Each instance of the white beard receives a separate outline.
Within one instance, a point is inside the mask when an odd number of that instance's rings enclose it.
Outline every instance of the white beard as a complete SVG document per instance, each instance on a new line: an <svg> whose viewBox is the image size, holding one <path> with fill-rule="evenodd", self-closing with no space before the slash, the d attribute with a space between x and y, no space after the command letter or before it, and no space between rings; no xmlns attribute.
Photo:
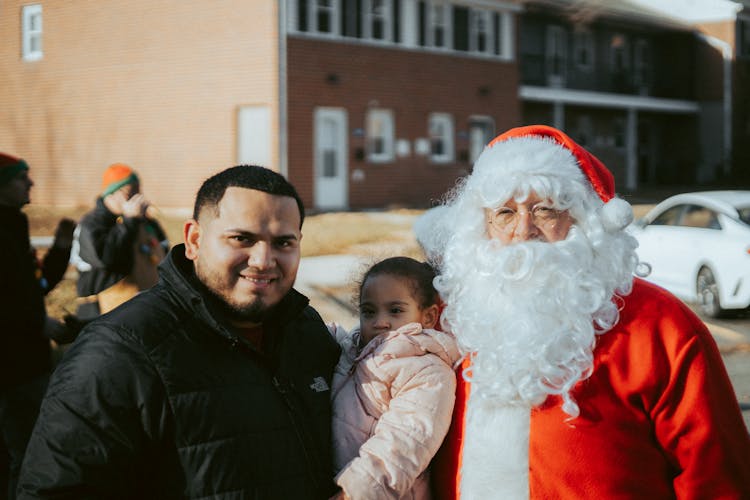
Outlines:
<svg viewBox="0 0 750 500"><path fill-rule="evenodd" d="M564 400L563 410L575 418L579 409L568 393L578 381L590 375L593 365L593 350L596 335L611 327L617 321L618 311L612 300L617 283L603 271L591 244L579 229L573 226L566 240L555 243L533 242L515 244L505 247L486 239L475 244L450 245L446 248L444 266L436 284L447 304L443 317L444 326L454 333L464 352L473 355L471 371L465 374L471 381L471 393L501 403L530 407L542 403L549 394L560 394Z"/></svg>

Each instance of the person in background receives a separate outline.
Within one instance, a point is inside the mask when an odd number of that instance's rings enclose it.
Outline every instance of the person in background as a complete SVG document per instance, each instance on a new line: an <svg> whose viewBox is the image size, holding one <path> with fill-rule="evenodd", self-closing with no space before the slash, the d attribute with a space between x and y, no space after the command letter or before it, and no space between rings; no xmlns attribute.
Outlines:
<svg viewBox="0 0 750 500"><path fill-rule="evenodd" d="M133 169L121 163L115 163L105 170L102 181L102 194L96 201L96 207L82 218L76 231L72 260L78 270L79 276L77 284L78 304L76 315L81 321L87 321L105 312L141 291L154 285L158 278L156 268L170 247L162 227L149 213L149 202L140 191L140 181ZM106 289L109 295L99 296Z"/></svg>
<svg viewBox="0 0 750 500"><path fill-rule="evenodd" d="M359 292L360 326L349 333L339 327L332 330L342 348L342 355L334 373L332 392L334 453L336 480L341 489L339 498L372 499L430 498L428 465L445 437L450 421L456 383L453 365L460 359L455 339L450 335L433 329L438 324L440 299L432 283L435 275L431 265L406 257L393 257L376 263L364 275Z"/></svg>
<svg viewBox="0 0 750 500"><path fill-rule="evenodd" d="M237 166L216 174L204 182L197 194L192 218L184 224L184 243L174 247L159 267L160 283L85 326L54 372L24 459L19 485L20 498L257 498L322 499L336 491L332 480L330 383L340 350L307 298L293 289L299 263L304 207L294 187L278 173L257 166Z"/></svg>
<svg viewBox="0 0 750 500"><path fill-rule="evenodd" d="M44 298L61 280L67 268L75 222L64 218L58 224L52 246L41 261L37 259L35 250L30 243L28 219L21 208L30 202L30 191L33 183L29 176L29 167L24 160L0 152L0 261L0 285L3 291L0 301L0 450L8 454L6 474L0 474L7 481L0 485L0 497L7 493L9 498L15 498L15 486L25 449L40 406L52 365L50 339L64 343L69 335L65 325L47 316Z"/></svg>
<svg viewBox="0 0 750 500"><path fill-rule="evenodd" d="M436 287L447 304L441 318L468 357L462 367L452 427L434 465L435 490L441 498L638 499L647 498L750 499L750 438L717 346L707 328L689 308L665 290L633 276L637 266L636 240L624 230L633 218L630 204L615 196L613 176L598 159L556 128L539 125L512 129L493 140L480 155L470 176L456 189L443 208L417 223L418 240L426 243L426 252L441 261Z"/></svg>

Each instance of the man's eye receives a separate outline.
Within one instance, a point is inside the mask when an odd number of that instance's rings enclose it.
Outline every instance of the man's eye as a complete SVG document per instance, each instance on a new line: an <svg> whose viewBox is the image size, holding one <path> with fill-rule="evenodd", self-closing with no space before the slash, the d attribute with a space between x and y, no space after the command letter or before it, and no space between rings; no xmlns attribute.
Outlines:
<svg viewBox="0 0 750 500"><path fill-rule="evenodd" d="M502 224L508 224L512 222L516 217L516 213L513 209L507 208L500 208L494 211L494 215L492 220L497 223Z"/></svg>
<svg viewBox="0 0 750 500"><path fill-rule="evenodd" d="M537 219L544 221L557 218L561 212L551 207L541 206L533 208L533 216Z"/></svg>

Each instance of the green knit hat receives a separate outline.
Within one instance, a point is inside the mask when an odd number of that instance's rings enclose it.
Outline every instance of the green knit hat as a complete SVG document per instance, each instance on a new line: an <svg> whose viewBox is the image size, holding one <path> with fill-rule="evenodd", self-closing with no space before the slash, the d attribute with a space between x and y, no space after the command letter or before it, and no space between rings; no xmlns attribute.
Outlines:
<svg viewBox="0 0 750 500"><path fill-rule="evenodd" d="M139 181L135 172L127 165L120 163L116 163L109 166L103 174L102 191L102 199L123 187L129 184L137 184Z"/></svg>
<svg viewBox="0 0 750 500"><path fill-rule="evenodd" d="M28 170L29 168L27 163L23 160L6 154L0 153L0 187L14 178L17 174L23 170Z"/></svg>

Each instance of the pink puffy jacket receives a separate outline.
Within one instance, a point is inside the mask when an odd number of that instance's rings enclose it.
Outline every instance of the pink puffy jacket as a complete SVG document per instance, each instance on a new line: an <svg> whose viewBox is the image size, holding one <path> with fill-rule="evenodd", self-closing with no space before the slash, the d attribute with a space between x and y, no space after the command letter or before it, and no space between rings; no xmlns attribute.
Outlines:
<svg viewBox="0 0 750 500"><path fill-rule="evenodd" d="M342 355L334 373L332 390L334 457L337 483L348 497L354 499L430 499L427 466L441 444L449 428L454 402L456 381L453 366L460 357L455 339L449 334L433 330L424 330L420 324L412 323L375 338L358 354L360 332L357 328L350 333L334 326L334 335L342 347Z"/></svg>

